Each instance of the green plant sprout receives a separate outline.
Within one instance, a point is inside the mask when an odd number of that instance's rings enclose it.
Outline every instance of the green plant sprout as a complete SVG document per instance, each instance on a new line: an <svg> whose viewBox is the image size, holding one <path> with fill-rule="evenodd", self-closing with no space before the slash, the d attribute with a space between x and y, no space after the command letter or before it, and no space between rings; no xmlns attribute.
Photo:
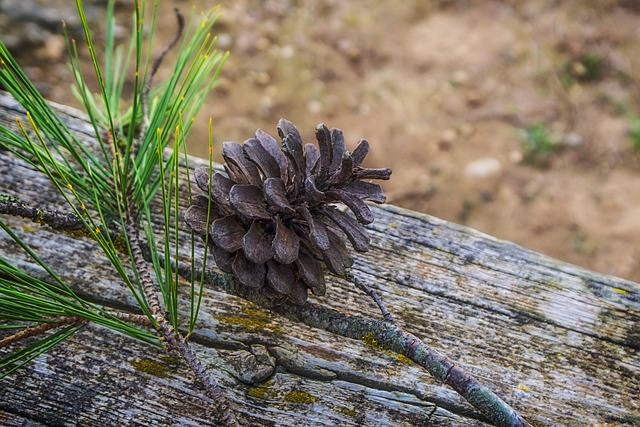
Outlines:
<svg viewBox="0 0 640 427"><path fill-rule="evenodd" d="M579 82L585 83L597 81L601 78L604 70L604 61L601 56L595 53L586 53L567 61L562 68L561 81L563 87L568 88Z"/></svg>
<svg viewBox="0 0 640 427"><path fill-rule="evenodd" d="M548 160L549 155L554 152L556 146L551 139L548 131L544 124L536 124L536 125L526 128L523 133L522 143L521 145L523 152L525 162L535 165L540 165L544 166Z"/></svg>
<svg viewBox="0 0 640 427"><path fill-rule="evenodd" d="M640 153L640 119L638 116L631 114L629 116L629 120L628 135L631 141L631 146L634 152Z"/></svg>

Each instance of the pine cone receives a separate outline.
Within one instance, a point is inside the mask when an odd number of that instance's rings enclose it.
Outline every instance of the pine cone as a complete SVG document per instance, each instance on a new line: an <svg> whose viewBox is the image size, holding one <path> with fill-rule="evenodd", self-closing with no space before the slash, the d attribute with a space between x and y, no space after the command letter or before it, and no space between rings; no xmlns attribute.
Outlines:
<svg viewBox="0 0 640 427"><path fill-rule="evenodd" d="M244 287L257 289L266 285L278 295L285 295L297 304L305 303L309 288L316 296L326 293L323 265L334 274L342 276L354 262L345 244L345 236L357 252L368 251L369 240L362 225L373 222L373 214L364 201L384 203L385 196L380 186L362 179L389 179L392 170L364 168L360 166L369 150L369 143L363 138L352 152L346 151L342 132L335 128L330 130L322 123L315 128L318 147L312 144L303 145L299 132L291 122L281 118L277 130L282 140L282 149L273 137L260 130L243 144L232 142L223 143L223 156L228 177L205 168L195 169L195 178L197 186L210 196L197 196L185 215L185 220L195 233L205 238L208 232L208 241L216 263L221 270L233 274ZM354 213L355 219L335 207L336 202L344 204ZM210 217L207 225L207 213L210 202Z"/></svg>

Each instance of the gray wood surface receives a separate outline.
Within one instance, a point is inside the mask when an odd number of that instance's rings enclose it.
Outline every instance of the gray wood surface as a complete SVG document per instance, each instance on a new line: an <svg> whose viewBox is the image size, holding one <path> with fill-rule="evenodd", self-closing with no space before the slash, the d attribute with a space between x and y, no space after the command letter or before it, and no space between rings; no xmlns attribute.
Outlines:
<svg viewBox="0 0 640 427"><path fill-rule="evenodd" d="M640 426L640 285L573 266L476 231L422 214L387 205L373 208L376 220L368 228L372 243L369 253L357 254L353 272L378 291L397 322L458 363L501 396L535 426ZM344 338L288 320L240 298L207 288L199 323L192 342L237 407L240 420L247 426L482 426L489 425L463 398L435 381L423 369L365 341ZM207 398L184 365L170 354L92 325L0 383L0 426L50 426L57 425L204 426L215 425L205 402ZM92 241L61 234L20 218L2 217L81 294L112 309L135 312L135 304ZM0 152L0 190L33 205L67 211L47 180L5 152ZM312 300L350 314L379 317L379 312L365 296L341 279L330 276L327 297ZM28 270L41 274L5 234L0 233L0 254ZM21 110L12 99L0 92L0 121L12 125ZM66 108L65 119L78 134L90 140L92 132L80 113ZM191 167L203 162L192 158Z"/></svg>

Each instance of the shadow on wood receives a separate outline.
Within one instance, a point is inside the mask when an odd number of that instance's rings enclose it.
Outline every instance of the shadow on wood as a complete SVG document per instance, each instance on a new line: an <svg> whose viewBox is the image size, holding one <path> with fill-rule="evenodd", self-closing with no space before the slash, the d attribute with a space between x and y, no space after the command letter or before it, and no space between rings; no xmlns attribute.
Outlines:
<svg viewBox="0 0 640 427"><path fill-rule="evenodd" d="M373 208L376 219L368 228L372 244L369 252L357 255L353 273L378 291L397 323L455 361L497 393L535 426L572 425L640 425L640 285L581 269L463 227L425 215L388 205ZM295 323L245 300L213 288L206 289L198 327L192 339L198 353L235 404L243 426L417 426L421 425L488 426L481 415L455 392L433 380L425 370L401 357L381 350L369 339L353 340ZM0 382L0 424L14 426L77 425L216 425L199 399L208 400L186 367L171 355L95 326L90 326ZM19 218L3 217L80 295L113 309L134 312L137 305L92 241L63 234ZM47 180L7 152L0 152L0 191L39 207L65 210L65 206ZM376 306L358 290L340 278L328 277L327 296L313 301L345 313L380 318ZM42 275L7 235L0 234L0 254L29 272ZM80 113L60 106L66 124L90 143L93 131ZM0 121L12 126L23 111L10 97L0 92ZM194 157L191 167L205 164Z"/></svg>

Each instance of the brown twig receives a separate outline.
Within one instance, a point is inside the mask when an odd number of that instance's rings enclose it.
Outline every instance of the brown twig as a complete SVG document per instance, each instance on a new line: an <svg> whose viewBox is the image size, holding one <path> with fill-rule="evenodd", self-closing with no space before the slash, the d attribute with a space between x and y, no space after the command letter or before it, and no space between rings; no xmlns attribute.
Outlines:
<svg viewBox="0 0 640 427"><path fill-rule="evenodd" d="M155 60L152 65L148 78L146 79L145 86L143 94L143 98L146 99L150 91L152 81L164 59L169 51L175 46L180 39L182 35L184 30L185 22L184 17L178 8L174 8L174 12L176 16L178 27L174 36L174 37Z"/></svg>
<svg viewBox="0 0 640 427"><path fill-rule="evenodd" d="M36 326L21 330L16 333L0 339L0 348L6 347L13 344L28 338L42 335L52 329L73 325L79 326L88 323L88 320L78 317L64 317L62 318L56 319L46 323L42 323Z"/></svg>
<svg viewBox="0 0 640 427"><path fill-rule="evenodd" d="M303 323L310 327L323 329L341 336L358 340L369 334L385 349L403 355L424 368L436 379L450 386L498 427L530 427L529 423L522 418L518 413L499 397L459 366L412 334L403 330L398 326L385 320L378 321L358 316L344 314L332 309L319 306L308 302L304 305L286 304L276 304L266 292L258 291L245 292L240 289L231 275L208 271L205 274L205 282L220 288L228 293L240 296L265 308L270 309L294 321ZM183 273L186 267L178 264L178 272Z"/></svg>
<svg viewBox="0 0 640 427"><path fill-rule="evenodd" d="M7 214L15 216L19 216L33 221L41 225L47 225L56 230L67 232L85 230L86 226L79 217L74 214L66 214L55 211L43 210L23 203L15 197L4 194L0 194L0 214Z"/></svg>
<svg viewBox="0 0 640 427"><path fill-rule="evenodd" d="M110 315L119 319L127 323L144 327L151 328L154 326L148 316L141 314L136 314L124 312L109 312Z"/></svg>
<svg viewBox="0 0 640 427"><path fill-rule="evenodd" d="M18 199L9 195L0 193L0 214L16 216L28 219L42 226L46 225L57 231L62 231L77 236L91 237L91 233L87 229L86 223L79 217L72 213L62 213L55 210L51 210L43 209L28 205L22 202ZM122 236L116 232L108 229L104 226L99 226L100 232L102 234L108 233L112 241L119 240Z"/></svg>
<svg viewBox="0 0 640 427"><path fill-rule="evenodd" d="M353 283L358 288L364 292L372 298L381 311L383 317L386 322L394 323L392 316L377 293L365 283L355 277L352 273L347 273L347 279Z"/></svg>
<svg viewBox="0 0 640 427"><path fill-rule="evenodd" d="M488 418L495 425L499 427L521 427L530 426L518 413L499 397L458 365L426 344L422 340L410 333L403 330L397 325L384 321L375 321L356 316L349 316L330 309L316 306L312 304L275 308L279 312L290 318L296 319L312 327L319 327L339 335L355 339L361 339L366 334L370 334L383 348L403 355L424 368L435 378L451 387Z"/></svg>

